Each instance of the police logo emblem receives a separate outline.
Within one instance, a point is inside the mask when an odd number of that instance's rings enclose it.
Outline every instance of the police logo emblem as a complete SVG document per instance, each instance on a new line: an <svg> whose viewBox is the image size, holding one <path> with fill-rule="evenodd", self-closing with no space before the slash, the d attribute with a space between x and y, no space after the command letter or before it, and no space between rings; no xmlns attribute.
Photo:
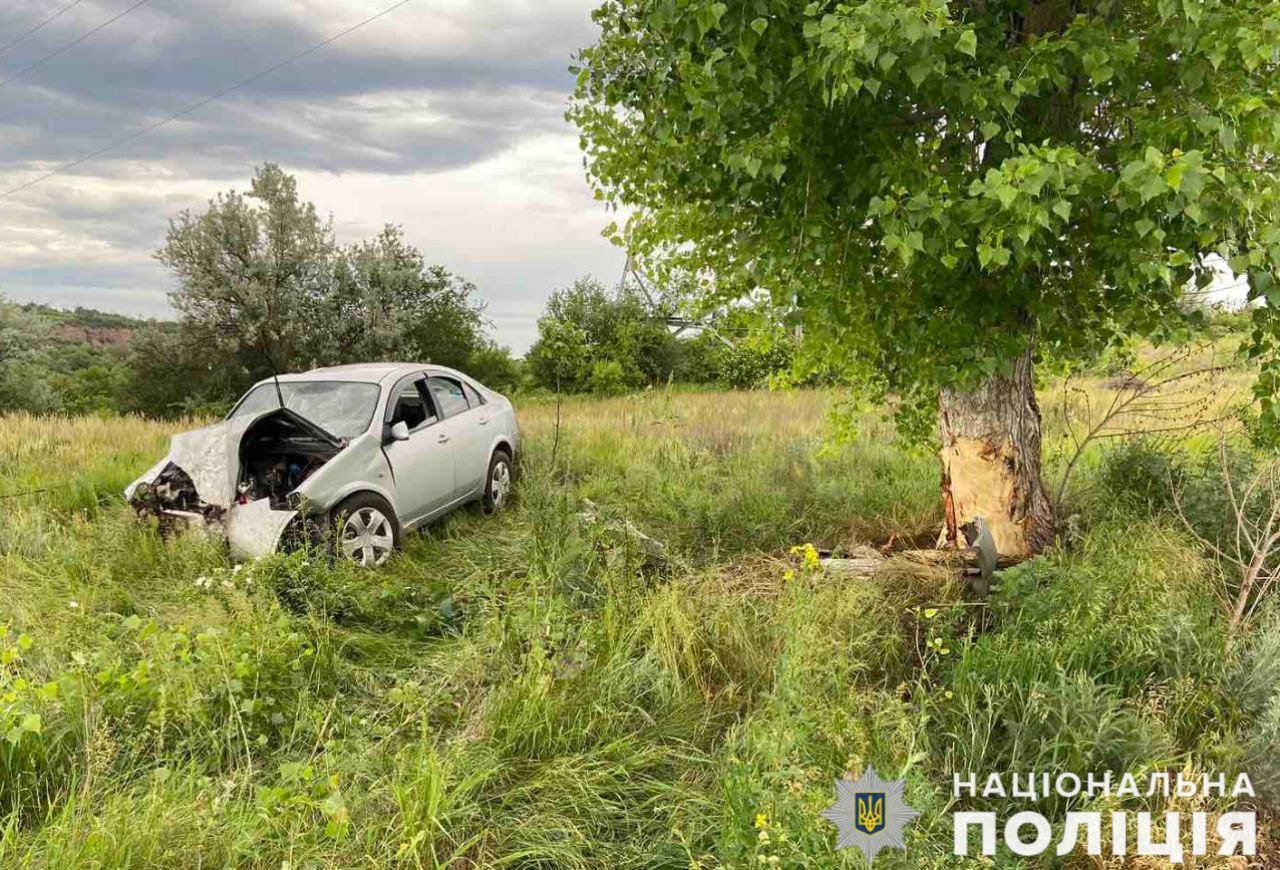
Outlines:
<svg viewBox="0 0 1280 870"><path fill-rule="evenodd" d="M884 808L885 798L883 793L860 793L855 795L855 806L854 825L857 830L866 835L874 835L884 828Z"/></svg>
<svg viewBox="0 0 1280 870"><path fill-rule="evenodd" d="M880 850L886 848L905 848L904 829L919 814L906 805L903 799L905 780L886 781L879 777L874 768L868 766L858 781L836 780L836 803L821 813L837 827L836 849L857 847L871 864Z"/></svg>

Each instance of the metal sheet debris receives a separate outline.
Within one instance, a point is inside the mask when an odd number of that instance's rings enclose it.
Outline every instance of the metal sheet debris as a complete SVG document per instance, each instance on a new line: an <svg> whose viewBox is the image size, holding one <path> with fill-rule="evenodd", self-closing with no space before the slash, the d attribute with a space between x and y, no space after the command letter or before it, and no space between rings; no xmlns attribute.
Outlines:
<svg viewBox="0 0 1280 870"><path fill-rule="evenodd" d="M266 498L244 504L234 505L227 513L224 524L232 557L241 560L248 560L263 557L275 551L285 530L299 512L292 510L274 510Z"/></svg>

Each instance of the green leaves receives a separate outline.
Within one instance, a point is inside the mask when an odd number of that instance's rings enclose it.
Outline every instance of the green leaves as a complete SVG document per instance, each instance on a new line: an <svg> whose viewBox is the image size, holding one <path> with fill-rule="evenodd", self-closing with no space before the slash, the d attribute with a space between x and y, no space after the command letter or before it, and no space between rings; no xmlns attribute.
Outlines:
<svg viewBox="0 0 1280 870"><path fill-rule="evenodd" d="M713 2L708 4L704 4L697 14L696 20L700 36L717 27L729 7L723 2Z"/></svg>
<svg viewBox="0 0 1280 870"><path fill-rule="evenodd" d="M42 716L34 712L23 715L19 723L10 728L6 735L7 742L11 745L15 745L27 734L39 735L42 731Z"/></svg>
<svg viewBox="0 0 1280 870"><path fill-rule="evenodd" d="M1085 72L1096 85L1104 84L1112 78L1115 72L1111 64L1111 57L1105 49L1099 48L1093 48L1084 53L1081 59Z"/></svg>
<svg viewBox="0 0 1280 870"><path fill-rule="evenodd" d="M993 265L1003 267L1009 264L1012 252L997 239L990 242L980 242L976 248L980 266L986 270Z"/></svg>
<svg viewBox="0 0 1280 870"><path fill-rule="evenodd" d="M857 3L745 3L720 11L704 0L648 5L606 3L601 9L601 43L583 54L584 77L571 116L582 126L591 174L608 198L635 208L625 238L688 269L712 269L720 287L765 288L800 307L796 315L854 343L905 392L973 367L956 333L1035 321L1045 347L1085 349L1118 332L1152 330L1164 316L1181 317L1175 299L1206 249L1228 256L1253 248L1260 227L1280 225L1280 105L1269 57L1280 30L1263 0L1205 3L1188 0L1133 0L1116 7L1124 13L1082 16L1029 38L998 8L959 14L947 0L863 0ZM718 54L755 46L745 63L708 65ZM699 17L715 18L717 32L695 39ZM938 310L948 313L948 331L932 327ZM773 147L784 132L792 137L786 149Z"/></svg>

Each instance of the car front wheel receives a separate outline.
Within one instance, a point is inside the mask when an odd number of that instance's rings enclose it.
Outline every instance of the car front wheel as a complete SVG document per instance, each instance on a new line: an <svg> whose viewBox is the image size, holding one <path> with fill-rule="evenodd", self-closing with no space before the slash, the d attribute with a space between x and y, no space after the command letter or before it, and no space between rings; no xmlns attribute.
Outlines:
<svg viewBox="0 0 1280 870"><path fill-rule="evenodd" d="M373 568L384 564L399 544L399 529L394 512L385 500L371 493L358 493L343 501L333 512L333 526L335 533L335 548L338 555L360 566Z"/></svg>
<svg viewBox="0 0 1280 870"><path fill-rule="evenodd" d="M511 496L513 485L512 463L509 455L504 450L497 450L492 457L488 473L483 500L484 513L491 514L499 512L505 507Z"/></svg>

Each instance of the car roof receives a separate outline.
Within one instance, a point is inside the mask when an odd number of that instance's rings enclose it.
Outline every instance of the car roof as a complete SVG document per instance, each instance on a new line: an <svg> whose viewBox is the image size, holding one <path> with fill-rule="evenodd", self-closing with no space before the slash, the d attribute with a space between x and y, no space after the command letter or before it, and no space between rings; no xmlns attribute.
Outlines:
<svg viewBox="0 0 1280 870"><path fill-rule="evenodd" d="M372 383L380 383L387 380L429 369L465 378L474 385L474 379L447 367L425 363L370 362L371 363L356 363L312 369L307 372L280 374L279 381L287 382L336 380ZM259 384L272 382L273 378L264 378Z"/></svg>

